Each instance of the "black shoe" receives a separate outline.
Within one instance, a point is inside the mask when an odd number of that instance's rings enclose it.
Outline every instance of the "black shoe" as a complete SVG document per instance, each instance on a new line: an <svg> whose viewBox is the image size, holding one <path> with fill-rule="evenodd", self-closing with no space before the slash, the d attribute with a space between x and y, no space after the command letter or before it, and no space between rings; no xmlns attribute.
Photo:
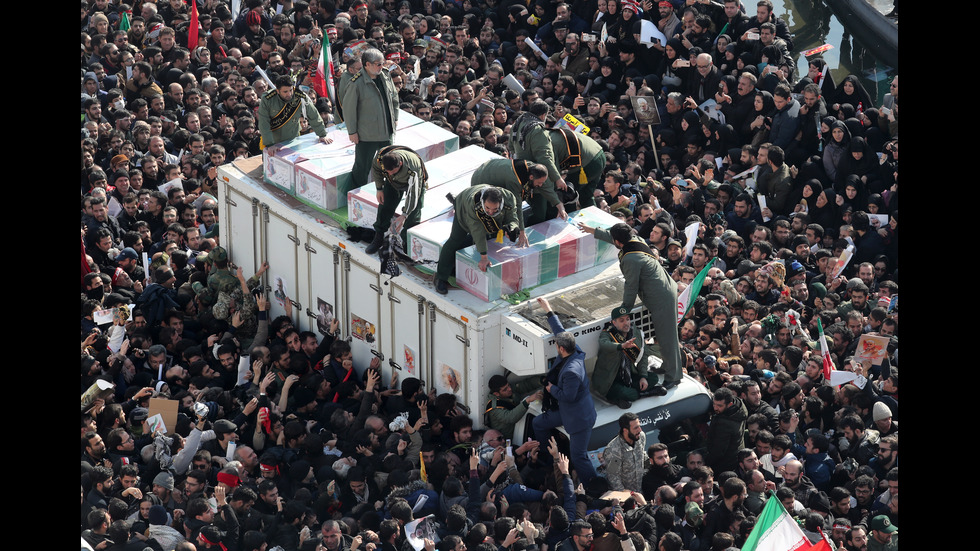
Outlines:
<svg viewBox="0 0 980 551"><path fill-rule="evenodd" d="M624 399L619 399L621 400L617 400L616 404L619 408L623 409L627 409L631 407L632 406L632 402L628 400Z"/></svg>
<svg viewBox="0 0 980 551"><path fill-rule="evenodd" d="M640 392L641 396L665 396L667 393L667 389L663 386L658 384L650 387L644 392Z"/></svg>
<svg viewBox="0 0 980 551"><path fill-rule="evenodd" d="M434 283L436 292L444 295L448 294L448 285L447 281L439 279L435 279Z"/></svg>
<svg viewBox="0 0 980 551"><path fill-rule="evenodd" d="M680 381L678 380L674 380L676 381L668 381L664 383L663 384L663 388L666 390L674 387L678 385L679 385Z"/></svg>
<svg viewBox="0 0 980 551"><path fill-rule="evenodd" d="M374 238L364 251L368 254L376 254L383 244L384 236L384 232L375 232Z"/></svg>

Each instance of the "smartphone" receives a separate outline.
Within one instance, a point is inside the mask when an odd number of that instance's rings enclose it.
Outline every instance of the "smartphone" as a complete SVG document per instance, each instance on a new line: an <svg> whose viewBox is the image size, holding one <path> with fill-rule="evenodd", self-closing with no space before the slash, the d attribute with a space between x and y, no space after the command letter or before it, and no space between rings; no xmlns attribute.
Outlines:
<svg viewBox="0 0 980 551"><path fill-rule="evenodd" d="M596 37L594 34L584 33L582 36L582 41L585 42L594 42L596 41Z"/></svg>
<svg viewBox="0 0 980 551"><path fill-rule="evenodd" d="M506 442L506 455L511 457L513 456L511 439L507 439Z"/></svg>

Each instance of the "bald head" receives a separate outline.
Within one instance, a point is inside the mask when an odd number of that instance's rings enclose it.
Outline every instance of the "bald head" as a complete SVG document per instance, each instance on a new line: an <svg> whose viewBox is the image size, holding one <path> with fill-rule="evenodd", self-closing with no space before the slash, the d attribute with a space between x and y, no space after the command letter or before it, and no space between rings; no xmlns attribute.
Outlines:
<svg viewBox="0 0 980 551"><path fill-rule="evenodd" d="M502 434L500 431L493 429L488 429L484 434L483 442L492 447L498 446L501 444Z"/></svg>

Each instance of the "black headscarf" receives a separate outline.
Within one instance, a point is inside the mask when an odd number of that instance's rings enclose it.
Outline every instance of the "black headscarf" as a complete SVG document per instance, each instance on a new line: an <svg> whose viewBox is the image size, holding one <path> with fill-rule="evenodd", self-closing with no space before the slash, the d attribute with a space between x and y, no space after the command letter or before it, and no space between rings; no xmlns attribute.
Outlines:
<svg viewBox="0 0 980 551"><path fill-rule="evenodd" d="M847 76L836 89L832 99L829 103L849 103L857 109L859 104L865 109L875 106L873 101L870 95L854 74ZM855 89L848 95L844 88L844 83L851 83Z"/></svg>

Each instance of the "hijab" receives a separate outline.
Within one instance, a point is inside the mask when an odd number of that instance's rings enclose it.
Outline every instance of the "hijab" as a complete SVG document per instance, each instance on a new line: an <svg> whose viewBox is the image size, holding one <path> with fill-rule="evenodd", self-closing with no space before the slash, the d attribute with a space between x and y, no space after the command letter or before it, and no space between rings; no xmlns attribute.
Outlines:
<svg viewBox="0 0 980 551"><path fill-rule="evenodd" d="M857 108L860 103L863 110L875 106L870 95L855 75L851 74L846 77L837 88L834 94L832 103L848 103ZM847 93L844 88L845 83L851 83L854 88L851 94Z"/></svg>

